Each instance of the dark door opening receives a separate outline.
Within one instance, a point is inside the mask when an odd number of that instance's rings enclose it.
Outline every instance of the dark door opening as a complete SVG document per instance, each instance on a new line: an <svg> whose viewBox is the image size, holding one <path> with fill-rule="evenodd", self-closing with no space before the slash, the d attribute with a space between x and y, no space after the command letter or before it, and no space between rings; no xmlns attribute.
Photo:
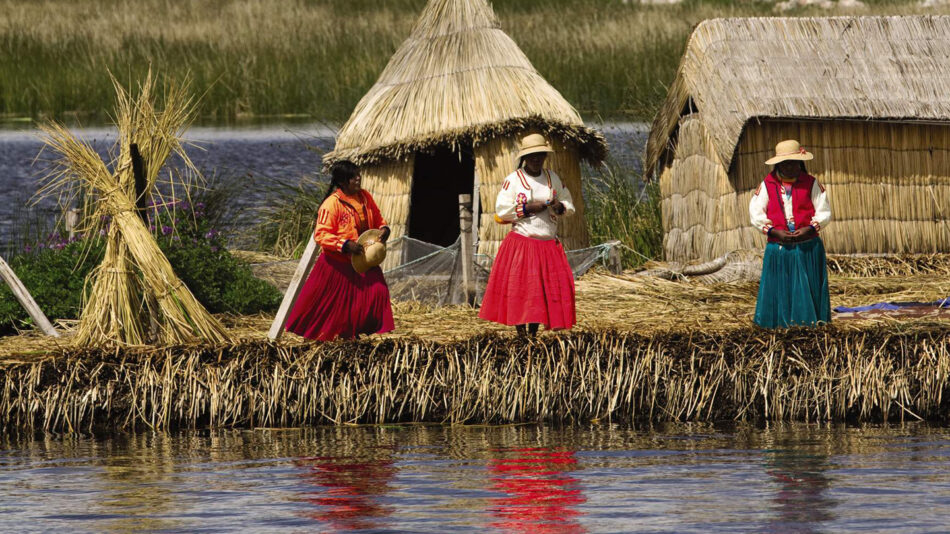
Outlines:
<svg viewBox="0 0 950 534"><path fill-rule="evenodd" d="M473 194L475 164L470 147L456 153L446 146L440 146L430 153L420 153L416 155L410 203L410 212L408 233L409 237L445 247L454 243L459 235L459 222L458 195L463 194Z"/></svg>

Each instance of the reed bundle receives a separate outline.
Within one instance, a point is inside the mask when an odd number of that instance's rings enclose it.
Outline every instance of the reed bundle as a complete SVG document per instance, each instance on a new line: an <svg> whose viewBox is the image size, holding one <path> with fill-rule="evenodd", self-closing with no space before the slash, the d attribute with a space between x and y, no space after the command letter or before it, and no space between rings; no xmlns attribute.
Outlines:
<svg viewBox="0 0 950 534"><path fill-rule="evenodd" d="M222 342L228 339L223 327L204 308L178 278L140 216L131 151L135 145L142 156L144 184L141 194L150 199L161 169L171 153L177 154L193 169L181 145L181 137L194 115L194 104L187 95L187 86L170 86L166 92L164 110L158 111L154 104L154 82L150 74L143 83L138 98L134 99L116 81L117 101L116 123L119 133L119 153L111 171L90 145L76 138L65 126L53 122L41 126L46 147L57 155L56 166L46 180L40 195L67 195L79 186L92 193L95 203L83 224L83 233L94 234L108 220L105 255L102 263L91 275L91 290L87 296L74 341L80 345L139 345L154 341L165 344L202 340Z"/></svg>
<svg viewBox="0 0 950 534"><path fill-rule="evenodd" d="M946 396L950 391L950 332L944 327L920 326L908 329L839 330L835 328L770 333L746 328L718 333L703 332L644 335L612 331L585 331L527 341L505 336L483 335L452 343L437 343L416 338L357 343L277 345L261 341L225 346L179 346L146 351L71 350L32 362L2 366L3 393L0 397L0 426L11 428L56 431L84 431L100 425L155 428L210 426L295 426L323 423L422 421L458 423L500 423L554 421L650 421L739 420L876 421L896 419L946 419Z"/></svg>

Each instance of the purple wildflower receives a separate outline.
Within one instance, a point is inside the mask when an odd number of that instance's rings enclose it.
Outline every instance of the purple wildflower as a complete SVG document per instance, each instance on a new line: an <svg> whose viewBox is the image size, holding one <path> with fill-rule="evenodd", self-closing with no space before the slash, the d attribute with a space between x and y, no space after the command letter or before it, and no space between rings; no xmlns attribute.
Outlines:
<svg viewBox="0 0 950 534"><path fill-rule="evenodd" d="M171 233L173 228L167 225L163 225L161 229L161 231L163 235L167 235Z"/></svg>

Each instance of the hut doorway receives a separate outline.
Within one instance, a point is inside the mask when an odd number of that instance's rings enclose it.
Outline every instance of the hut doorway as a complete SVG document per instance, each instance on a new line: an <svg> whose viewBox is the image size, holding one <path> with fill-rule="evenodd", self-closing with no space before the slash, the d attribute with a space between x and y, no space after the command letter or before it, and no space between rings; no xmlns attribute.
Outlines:
<svg viewBox="0 0 950 534"><path fill-rule="evenodd" d="M411 193L408 232L409 237L445 247L454 243L460 234L458 198L459 194L473 194L475 162L470 146L454 152L449 146L441 146L429 153L416 153ZM478 221L478 214L474 214L475 220Z"/></svg>

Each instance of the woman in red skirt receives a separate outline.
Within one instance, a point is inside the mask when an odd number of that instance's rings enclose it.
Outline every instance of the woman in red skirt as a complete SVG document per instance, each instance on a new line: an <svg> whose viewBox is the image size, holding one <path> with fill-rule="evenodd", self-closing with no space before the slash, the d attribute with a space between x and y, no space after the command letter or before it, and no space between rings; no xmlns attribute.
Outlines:
<svg viewBox="0 0 950 534"><path fill-rule="evenodd" d="M322 250L288 318L286 329L309 339L326 340L337 338L352 339L361 334L392 332L394 326L389 290L379 266L373 267L362 274L356 271L351 262L353 254L363 254L363 246L356 241L366 230L381 229L380 241L385 243L391 232L371 195L361 188L361 178L358 167L350 161L343 161L333 165L327 194L319 209L314 239L321 246Z"/></svg>
<svg viewBox="0 0 950 534"><path fill-rule="evenodd" d="M496 200L496 221L505 224L512 224L512 229L501 244L492 267L479 316L484 319L508 325L514 325L520 335L537 333L539 324L544 324L546 329L570 329L576 322L573 274L562 246L556 235L558 217L574 214L571 195L556 173L544 167L546 156L554 151L541 134L532 134L523 138L517 158L517 170L507 177Z"/></svg>

